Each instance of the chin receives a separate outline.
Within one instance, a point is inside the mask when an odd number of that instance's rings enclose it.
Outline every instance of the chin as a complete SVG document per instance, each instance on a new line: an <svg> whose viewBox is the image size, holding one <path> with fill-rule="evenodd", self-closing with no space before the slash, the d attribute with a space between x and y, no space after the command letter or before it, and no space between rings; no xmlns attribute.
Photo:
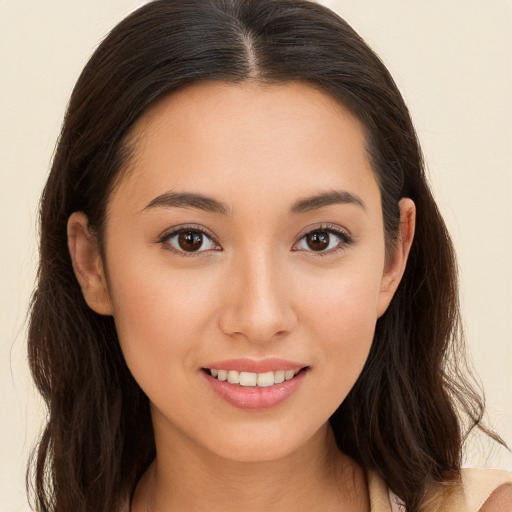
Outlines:
<svg viewBox="0 0 512 512"><path fill-rule="evenodd" d="M220 457L234 462L249 463L271 462L283 459L295 452L299 448L296 446L285 446L282 444L277 446L272 443L268 443L255 444L250 442L233 446L227 446L220 449L216 449L216 455Z"/></svg>
<svg viewBox="0 0 512 512"><path fill-rule="evenodd" d="M271 462L298 455L312 443L325 439L324 431L328 427L326 423L324 428L323 424L316 430L305 429L302 433L296 428L286 427L280 427L276 429L252 427L244 430L240 429L235 433L226 434L214 441L208 443L207 449L221 458L237 462Z"/></svg>

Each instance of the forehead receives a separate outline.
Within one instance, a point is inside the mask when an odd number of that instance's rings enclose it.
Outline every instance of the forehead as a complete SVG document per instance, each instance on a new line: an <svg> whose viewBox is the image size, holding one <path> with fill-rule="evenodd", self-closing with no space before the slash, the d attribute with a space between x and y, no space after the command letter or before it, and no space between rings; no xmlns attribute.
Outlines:
<svg viewBox="0 0 512 512"><path fill-rule="evenodd" d="M286 195L310 195L311 188L328 190L341 187L358 189L377 188L366 150L364 131L361 123L333 98L307 84L298 82L273 85L247 82L240 84L217 82L204 82L187 87L166 97L150 109L135 125L128 139L134 150L129 171L121 181L118 191L148 200L166 190L189 190L208 195L222 195L235 200L242 190L263 193L281 191L283 201L290 200Z"/></svg>

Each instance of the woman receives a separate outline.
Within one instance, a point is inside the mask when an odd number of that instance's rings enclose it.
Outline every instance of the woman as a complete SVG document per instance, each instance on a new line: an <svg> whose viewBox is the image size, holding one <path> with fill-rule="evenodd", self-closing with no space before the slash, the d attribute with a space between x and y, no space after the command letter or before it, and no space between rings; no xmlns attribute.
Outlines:
<svg viewBox="0 0 512 512"><path fill-rule="evenodd" d="M467 510L498 510L512 501L508 472L477 474L460 471L461 449L468 421L500 441L480 424L483 406L451 357L460 342L455 261L450 239L425 180L420 150L407 109L390 75L372 51L343 20L319 5L301 0L159 0L142 7L117 26L94 53L75 87L42 201L40 267L29 332L29 353L34 378L51 412L34 464L38 505L41 510L147 511L209 510L387 510L403 501L408 511L460 509L468 498Z"/></svg>

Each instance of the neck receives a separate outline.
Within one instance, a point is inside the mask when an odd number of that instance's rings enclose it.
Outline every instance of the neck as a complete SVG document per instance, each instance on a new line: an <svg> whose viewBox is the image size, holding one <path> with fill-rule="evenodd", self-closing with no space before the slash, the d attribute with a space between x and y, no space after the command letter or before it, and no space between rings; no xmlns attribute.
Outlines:
<svg viewBox="0 0 512 512"><path fill-rule="evenodd" d="M369 501L364 473L357 464L338 450L330 427L326 424L300 449L278 460L251 462L228 460L185 440L178 443L166 443L155 433L157 456L139 483L132 504L132 512L175 512L179 511L198 512L207 509L212 512L231 510L278 512L285 510L304 511L316 510L331 511L369 511Z"/></svg>

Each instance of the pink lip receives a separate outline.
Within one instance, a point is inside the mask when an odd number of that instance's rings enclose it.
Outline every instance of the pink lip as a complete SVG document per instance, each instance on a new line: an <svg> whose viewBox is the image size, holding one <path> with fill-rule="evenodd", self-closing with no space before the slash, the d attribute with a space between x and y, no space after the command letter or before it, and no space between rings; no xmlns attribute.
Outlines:
<svg viewBox="0 0 512 512"><path fill-rule="evenodd" d="M263 360L241 359L234 359L215 362L204 367L209 369L226 370L226 371L233 370L241 372L264 373L272 371L285 370L299 370L307 365L286 360L277 358L268 358Z"/></svg>
<svg viewBox="0 0 512 512"><path fill-rule="evenodd" d="M212 390L222 399L229 404L237 408L248 411L263 411L277 406L285 401L298 390L303 381L308 369L299 372L295 377L287 381L267 387L246 387L235 384L231 384L226 381L220 381L212 376L206 371L200 371Z"/></svg>

